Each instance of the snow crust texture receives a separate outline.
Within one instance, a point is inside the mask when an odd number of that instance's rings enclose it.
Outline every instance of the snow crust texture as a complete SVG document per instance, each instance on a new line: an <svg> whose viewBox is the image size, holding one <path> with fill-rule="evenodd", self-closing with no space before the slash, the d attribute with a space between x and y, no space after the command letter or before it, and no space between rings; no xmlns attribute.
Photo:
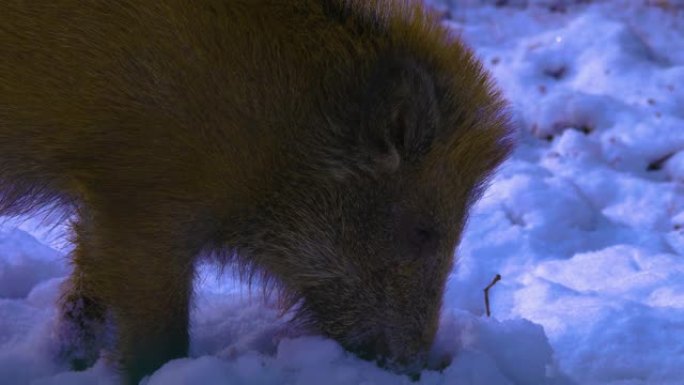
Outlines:
<svg viewBox="0 0 684 385"><path fill-rule="evenodd" d="M191 357L170 362L142 382L148 385L215 384L324 384L595 385L684 385L684 3L679 0L590 1L568 0L435 0L431 3L443 12L445 22L472 47L495 78L509 102L518 133L519 148L494 179L491 187L473 210L457 254L458 261L449 281L442 322L431 357L436 362L451 355L451 363L442 371L424 371L417 383L346 353L336 342L317 336L288 336L276 310L229 276L217 277L212 266L204 266L193 311ZM68 251L31 221L20 226L9 220L0 227L0 385L117 384L117 375L102 361L84 372L72 372L55 358L55 305L61 284L69 269L65 255ZM499 273L504 277L491 291L492 318L484 316L483 288Z"/></svg>

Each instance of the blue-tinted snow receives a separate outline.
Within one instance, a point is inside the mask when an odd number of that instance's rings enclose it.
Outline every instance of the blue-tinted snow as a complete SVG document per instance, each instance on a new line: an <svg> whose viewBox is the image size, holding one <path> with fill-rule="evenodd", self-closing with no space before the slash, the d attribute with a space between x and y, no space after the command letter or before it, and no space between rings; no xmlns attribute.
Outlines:
<svg viewBox="0 0 684 385"><path fill-rule="evenodd" d="M684 383L684 2L677 0L596 1L578 6L574 0L511 0L506 7L494 7L495 0L433 0L447 15L444 21L467 41L493 74L511 102L513 115L520 129L518 150L499 172L492 186L474 209L458 253L458 262L449 282L442 322L432 356L453 355L453 363L442 372L424 372L419 384L566 384L659 385ZM208 269L198 286L193 320L191 357L170 362L146 380L149 385L200 384L410 384L409 380L351 356L331 340L313 336L295 337L284 334L277 311L228 277L217 279ZM55 346L53 327L59 285L69 269L63 253L47 246L60 245L55 237L46 237L40 226L22 225L19 230L9 221L0 229L0 384L116 384L116 376L102 361L83 373L70 372L52 357ZM492 290L493 318L484 317L482 290L497 272L504 277Z"/></svg>

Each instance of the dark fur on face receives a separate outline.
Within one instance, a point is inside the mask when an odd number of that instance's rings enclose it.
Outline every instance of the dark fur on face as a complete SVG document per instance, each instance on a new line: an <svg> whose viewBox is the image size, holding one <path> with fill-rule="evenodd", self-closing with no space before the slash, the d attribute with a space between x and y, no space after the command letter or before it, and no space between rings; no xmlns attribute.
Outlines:
<svg viewBox="0 0 684 385"><path fill-rule="evenodd" d="M0 178L0 215L23 214L51 204L75 215L74 271L62 297L62 330L74 330L74 324L90 325L79 340L90 339L106 313L112 316L118 335L112 355L125 373L124 380L133 383L168 360L188 353L188 312L196 256L212 252L250 275L259 274L280 284L287 306L297 302L298 319L367 358L379 358L398 370L415 367L433 343L446 278L453 265L453 254L469 209L490 174L510 152L509 128L503 103L473 55L416 2L321 0L76 1L68 0L35 1L7 0L0 7ZM65 355L84 350L89 357L67 357L81 366L96 359L92 341L81 341L88 349L63 348ZM76 316L72 310L85 306L94 308Z"/></svg>

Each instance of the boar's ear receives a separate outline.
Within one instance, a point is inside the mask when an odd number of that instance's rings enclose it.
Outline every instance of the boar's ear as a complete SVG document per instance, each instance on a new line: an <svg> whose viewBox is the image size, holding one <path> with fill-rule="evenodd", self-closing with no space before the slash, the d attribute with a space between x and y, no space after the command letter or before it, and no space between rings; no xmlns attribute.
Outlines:
<svg viewBox="0 0 684 385"><path fill-rule="evenodd" d="M361 108L362 113L361 138L367 152L367 159L372 160L381 171L393 171L403 165L419 161L429 150L434 140L439 122L439 111L433 78L422 66L410 60L398 59L380 62L371 75L367 85Z"/></svg>

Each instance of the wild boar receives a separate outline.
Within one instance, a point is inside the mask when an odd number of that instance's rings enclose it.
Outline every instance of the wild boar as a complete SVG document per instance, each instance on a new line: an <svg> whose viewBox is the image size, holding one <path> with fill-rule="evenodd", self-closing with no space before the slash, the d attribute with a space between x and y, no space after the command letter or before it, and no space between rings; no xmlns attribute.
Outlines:
<svg viewBox="0 0 684 385"><path fill-rule="evenodd" d="M0 6L0 215L30 214L43 207L59 208L72 218L75 249L71 258L74 268L61 299L61 335L66 341L61 353L76 368L85 368L98 358L105 322L110 316L117 334L111 354L126 383L134 383L169 360L187 355L189 310L195 263L204 255L224 255L223 262L276 281L308 326L364 357L378 359L398 371L419 370L435 335L445 283L468 211L490 175L511 151L511 131L503 100L473 54L419 2L379 0L88 0L4 0Z"/></svg>

